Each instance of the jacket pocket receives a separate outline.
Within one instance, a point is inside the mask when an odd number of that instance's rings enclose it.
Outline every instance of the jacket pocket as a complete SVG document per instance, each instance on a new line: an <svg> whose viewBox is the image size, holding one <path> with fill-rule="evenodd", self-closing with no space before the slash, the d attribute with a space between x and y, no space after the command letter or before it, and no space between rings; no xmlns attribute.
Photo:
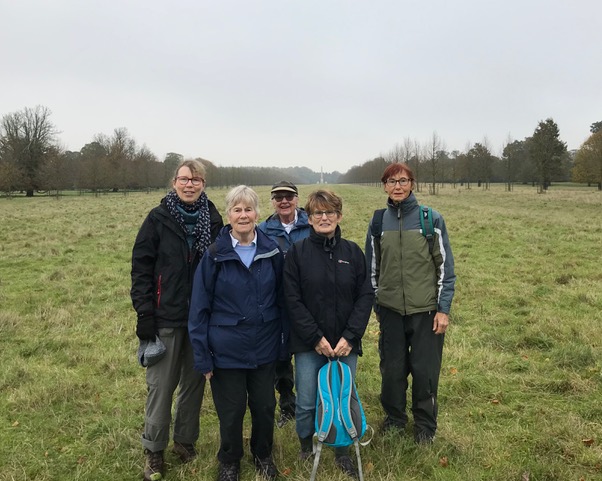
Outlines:
<svg viewBox="0 0 602 481"><path fill-rule="evenodd" d="M231 316L227 316L218 314L214 314L210 317L209 324L211 326L235 326L245 319L244 318Z"/></svg>

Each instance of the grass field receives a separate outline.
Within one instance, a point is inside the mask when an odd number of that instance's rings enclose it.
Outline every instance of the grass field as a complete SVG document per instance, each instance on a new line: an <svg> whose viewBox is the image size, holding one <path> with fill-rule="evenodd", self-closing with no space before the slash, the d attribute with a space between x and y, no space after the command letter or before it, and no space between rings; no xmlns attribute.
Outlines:
<svg viewBox="0 0 602 481"><path fill-rule="evenodd" d="M436 197L417 192L418 200L439 210L445 217L455 257L458 279L450 329L446 339L440 389L439 431L433 446L415 446L411 436L379 435L362 451L366 480L527 481L602 480L602 466L602 194L591 188L554 188L540 196L534 189L520 186L510 193L495 185L490 191L444 186ZM131 247L142 220L162 196L158 193L0 200L0 480L140 480L143 460L140 442L146 388L143 369L136 364L135 317L129 300ZM218 424L208 387L201 417L200 457L190 465L180 466L169 452L168 481L215 479L217 468ZM332 186L344 199L343 235L362 245L371 212L384 205L385 195L376 187ZM365 337L365 355L359 362L357 384L370 424L377 428L381 420L377 345L378 325L372 320ZM292 424L276 430L275 460L288 480L309 480L310 468L297 460L298 445ZM332 467L332 453L326 452L317 479L334 481L346 479ZM242 465L242 481L256 479L248 455ZM259 188L264 218L270 211L268 187ZM225 190L209 190L208 194L223 212ZM315 186L301 186L302 201Z"/></svg>

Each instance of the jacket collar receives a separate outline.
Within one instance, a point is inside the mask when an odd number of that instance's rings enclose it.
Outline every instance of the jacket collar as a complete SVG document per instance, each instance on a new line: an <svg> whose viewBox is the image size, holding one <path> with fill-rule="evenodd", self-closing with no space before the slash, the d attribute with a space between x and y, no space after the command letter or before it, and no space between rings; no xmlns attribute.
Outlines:
<svg viewBox="0 0 602 481"><path fill-rule="evenodd" d="M387 200L387 205L389 209L393 209L397 215L397 213L400 213L403 215L408 213L412 210L417 206L418 206L418 202L413 192L411 192L409 196L401 202L397 203L393 202L389 197Z"/></svg>
<svg viewBox="0 0 602 481"><path fill-rule="evenodd" d="M330 239L326 237L315 232L314 228L311 226L309 238L313 243L321 245L327 253L334 250L335 246L340 243L341 235L341 230L339 225L337 225L334 236Z"/></svg>

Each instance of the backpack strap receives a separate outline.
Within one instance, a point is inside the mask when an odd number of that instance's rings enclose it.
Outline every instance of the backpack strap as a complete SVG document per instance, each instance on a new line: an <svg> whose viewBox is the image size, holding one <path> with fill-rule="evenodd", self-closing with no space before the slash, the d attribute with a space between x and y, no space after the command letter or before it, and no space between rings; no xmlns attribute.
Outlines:
<svg viewBox="0 0 602 481"><path fill-rule="evenodd" d="M432 208L422 205L420 207L420 224L422 233L426 239L428 243L429 247L429 251L432 257L434 246L434 227L432 217Z"/></svg>
<svg viewBox="0 0 602 481"><path fill-rule="evenodd" d="M387 209L378 209L374 211L374 212L371 224L371 235L374 237L381 237L382 233L382 227L384 214Z"/></svg>

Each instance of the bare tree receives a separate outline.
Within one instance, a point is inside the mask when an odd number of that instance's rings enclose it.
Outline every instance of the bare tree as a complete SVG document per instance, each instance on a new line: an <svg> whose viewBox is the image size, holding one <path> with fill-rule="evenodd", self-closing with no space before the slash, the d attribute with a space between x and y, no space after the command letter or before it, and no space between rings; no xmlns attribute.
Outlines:
<svg viewBox="0 0 602 481"><path fill-rule="evenodd" d="M430 181L429 192L434 195L437 193L437 182L442 180L442 158L441 153L444 148L444 146L437 132L433 132L431 139L425 146L425 158L426 170L428 173L428 177Z"/></svg>
<svg viewBox="0 0 602 481"><path fill-rule="evenodd" d="M51 111L47 108L42 106L38 106L34 108L24 108L23 110L5 115L0 122L0 157L2 161L12 163L20 172L19 178L21 182L20 188L26 191L26 196L31 197L38 188L38 169L48 157L55 154L57 147L55 138L57 133L55 126L50 120Z"/></svg>
<svg viewBox="0 0 602 481"><path fill-rule="evenodd" d="M10 198L14 192L18 190L23 183L22 175L21 171L14 163L6 161L0 161L0 192L5 192L8 197Z"/></svg>

